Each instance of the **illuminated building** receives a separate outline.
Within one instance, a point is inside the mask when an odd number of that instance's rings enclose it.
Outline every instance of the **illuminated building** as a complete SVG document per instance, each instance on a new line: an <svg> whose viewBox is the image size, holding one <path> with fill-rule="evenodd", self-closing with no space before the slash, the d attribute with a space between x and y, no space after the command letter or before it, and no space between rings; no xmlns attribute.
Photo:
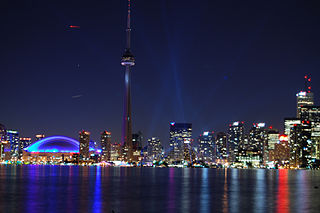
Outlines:
<svg viewBox="0 0 320 213"><path fill-rule="evenodd" d="M76 163L74 157L79 155L79 150L80 144L77 140L64 136L53 136L44 138L36 142L24 149L23 154L23 160L26 162L45 162L43 163L52 162L72 162ZM90 146L90 153L94 153L99 151Z"/></svg>
<svg viewBox="0 0 320 213"><path fill-rule="evenodd" d="M44 134L43 134L39 134L35 135L35 141L41 140L46 137L45 136Z"/></svg>
<svg viewBox="0 0 320 213"><path fill-rule="evenodd" d="M320 159L320 123L314 123L311 128L312 128L311 133L311 139L313 143L313 146L312 157L318 160Z"/></svg>
<svg viewBox="0 0 320 213"><path fill-rule="evenodd" d="M142 145L143 141L143 136L141 131L137 132L139 133L132 134L132 138L133 152L133 159L131 160L135 161L139 161L141 158Z"/></svg>
<svg viewBox="0 0 320 213"><path fill-rule="evenodd" d="M310 122L308 123L299 125L295 125L291 129L289 141L290 149L290 166L296 168L309 168L312 162L312 150L313 146L311 138L311 126Z"/></svg>
<svg viewBox="0 0 320 213"><path fill-rule="evenodd" d="M128 9L127 20L126 37L127 39L125 52L122 57L121 61L121 65L126 67L125 68L125 97L124 106L123 123L122 142L124 146L124 154L125 160L130 161L132 160L133 156L132 134L131 103L131 67L135 65L135 59L131 51L131 7L130 0L128 0Z"/></svg>
<svg viewBox="0 0 320 213"><path fill-rule="evenodd" d="M198 155L198 159L202 161L208 162L212 162L215 161L215 147L214 136L212 131L205 131L204 133L199 136L198 141L199 146Z"/></svg>
<svg viewBox="0 0 320 213"><path fill-rule="evenodd" d="M229 125L228 136L228 152L229 162L235 162L237 158L239 155L239 145L243 143L244 143L245 134L244 131L244 122L242 122L236 121L238 122L233 122L233 123Z"/></svg>
<svg viewBox="0 0 320 213"><path fill-rule="evenodd" d="M268 129L267 132L267 148L268 152L263 153L265 154L264 157L265 161L274 161L275 155L274 148L275 150L275 144L279 143L279 135L280 135L278 130L274 129Z"/></svg>
<svg viewBox="0 0 320 213"><path fill-rule="evenodd" d="M260 154L254 151L248 151L247 150L246 155L242 156L239 156L238 161L242 163L242 165L245 165L249 167L260 167L260 166L262 159Z"/></svg>
<svg viewBox="0 0 320 213"><path fill-rule="evenodd" d="M79 131L79 140L80 160L89 160L89 153L90 137L90 132L85 131L81 131L80 133Z"/></svg>
<svg viewBox="0 0 320 213"><path fill-rule="evenodd" d="M32 139L30 138L20 138L20 145L19 150L22 150L19 152L20 156L18 157L22 157L22 152L24 148L26 148L31 145L31 143Z"/></svg>
<svg viewBox="0 0 320 213"><path fill-rule="evenodd" d="M102 151L101 156L101 160L104 161L110 161L111 157L111 133L107 131L103 131L101 134L101 149Z"/></svg>
<svg viewBox="0 0 320 213"><path fill-rule="evenodd" d="M290 132L291 128L295 125L301 124L301 120L297 118L285 118L284 121L284 134L289 136L290 139Z"/></svg>
<svg viewBox="0 0 320 213"><path fill-rule="evenodd" d="M304 91L302 91L296 94L297 98L297 116L299 119L301 115L301 108L307 106L313 106L314 104L314 100L313 93L308 93Z"/></svg>
<svg viewBox="0 0 320 213"><path fill-rule="evenodd" d="M305 75L307 76L303 77L305 78L305 90L300 92L296 94L297 100L297 118L300 118L301 114L301 107L309 106L313 106L314 104L314 97L312 92L311 91L311 80L310 76Z"/></svg>
<svg viewBox="0 0 320 213"><path fill-rule="evenodd" d="M7 130L7 140L10 144L10 148L11 158L13 160L19 160L17 159L21 156L22 150L20 146L20 140L18 131L14 130Z"/></svg>
<svg viewBox="0 0 320 213"><path fill-rule="evenodd" d="M151 161L155 160L159 160L161 159L162 151L163 153L163 148L161 144L160 139L156 137L153 137L148 139L148 145L147 149L148 157Z"/></svg>
<svg viewBox="0 0 320 213"><path fill-rule="evenodd" d="M22 148L23 149L31 145L32 141L32 139L30 138L20 138L21 149Z"/></svg>
<svg viewBox="0 0 320 213"><path fill-rule="evenodd" d="M109 160L114 161L122 160L121 152L122 148L121 144L115 143L116 144L111 144L111 150L110 157L111 159Z"/></svg>
<svg viewBox="0 0 320 213"><path fill-rule="evenodd" d="M186 158L190 158L188 157L191 156L191 151L190 153L191 145L190 147L191 142L192 132L192 124L190 123L177 123L173 122L171 123L170 124L170 154L169 152L170 161L182 161Z"/></svg>
<svg viewBox="0 0 320 213"><path fill-rule="evenodd" d="M217 134L216 141L216 155L218 160L221 161L227 161L228 157L227 150L227 137L226 133L222 132L218 132Z"/></svg>
<svg viewBox="0 0 320 213"><path fill-rule="evenodd" d="M274 153L274 161L276 161L278 165L285 166L289 164L290 156L290 148L288 140L288 136L286 135L281 135L280 137L279 135L278 143L275 144Z"/></svg>
<svg viewBox="0 0 320 213"><path fill-rule="evenodd" d="M305 106L300 108L300 117L302 125L309 124L310 124L311 128L311 133L312 149L311 154L313 159L320 159L320 133L320 107L318 106Z"/></svg>
<svg viewBox="0 0 320 213"><path fill-rule="evenodd" d="M4 125L0 124L0 160L5 159L5 155L4 148L6 147L8 150L8 145L7 145L8 143L6 139L6 129ZM10 151L10 146L9 148L9 153Z"/></svg>
<svg viewBox="0 0 320 213"><path fill-rule="evenodd" d="M300 120L303 121L309 121L315 123L320 123L320 106L304 106L300 108Z"/></svg>
<svg viewBox="0 0 320 213"><path fill-rule="evenodd" d="M270 151L270 149L274 149L275 147L275 143L276 145L279 141L279 135L280 135L278 130L274 129L268 129L267 132L267 136L268 144L267 142L268 147L267 147Z"/></svg>
<svg viewBox="0 0 320 213"><path fill-rule="evenodd" d="M265 123L254 123L249 133L249 149L247 150L258 153L260 155L262 162L260 162L264 164L269 160L267 159L269 154L268 151L268 139L267 130L265 127Z"/></svg>
<svg viewBox="0 0 320 213"><path fill-rule="evenodd" d="M143 138L142 132L140 130L138 133L132 134L132 139L133 149L134 151L139 150L143 149L142 148Z"/></svg>

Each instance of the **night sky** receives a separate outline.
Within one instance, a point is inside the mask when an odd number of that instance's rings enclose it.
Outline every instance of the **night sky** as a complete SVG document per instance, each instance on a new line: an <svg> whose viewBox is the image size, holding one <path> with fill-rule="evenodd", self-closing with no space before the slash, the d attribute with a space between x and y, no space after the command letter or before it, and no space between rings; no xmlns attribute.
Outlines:
<svg viewBox="0 0 320 213"><path fill-rule="evenodd" d="M133 132L141 130L145 137L159 136L164 145L168 144L170 121L193 123L194 137L198 136L203 130L226 131L229 123L238 120L245 121L249 128L253 122L263 122L282 130L284 117L294 117L296 110L296 93L304 87L304 74L311 74L316 105L320 96L320 7L318 1L275 1L203 0L199 1L183 0L132 0L132 51L136 58L136 64L132 71L132 92ZM0 41L1 99L0 122L8 128L19 130L21 136L33 136L39 132L48 135L65 135L78 139L78 132L83 129L91 132L93 139L98 140L100 132L107 130L112 132L113 141L119 141L121 132L123 108L124 80L124 68L120 64L125 45L126 0L90 1L27 1L1 1L0 18L1 26ZM69 29L68 25L80 25L81 29Z"/></svg>

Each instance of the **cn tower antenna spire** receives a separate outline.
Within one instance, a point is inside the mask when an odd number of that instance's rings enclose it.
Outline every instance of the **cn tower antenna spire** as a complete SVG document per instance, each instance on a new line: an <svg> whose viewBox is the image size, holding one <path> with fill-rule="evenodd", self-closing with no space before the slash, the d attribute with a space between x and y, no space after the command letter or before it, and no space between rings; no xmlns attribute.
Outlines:
<svg viewBox="0 0 320 213"><path fill-rule="evenodd" d="M126 48L130 50L131 46L131 2L132 1L128 0L128 7L127 22L127 30L126 28L127 36L127 44Z"/></svg>

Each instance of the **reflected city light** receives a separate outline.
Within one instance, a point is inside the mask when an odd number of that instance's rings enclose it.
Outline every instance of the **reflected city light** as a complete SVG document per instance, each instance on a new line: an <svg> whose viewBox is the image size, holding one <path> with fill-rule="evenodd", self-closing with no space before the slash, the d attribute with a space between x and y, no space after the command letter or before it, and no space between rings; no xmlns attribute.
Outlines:
<svg viewBox="0 0 320 213"><path fill-rule="evenodd" d="M210 199L209 186L208 173L208 169L204 168L205 169L202 169L201 177L201 181L200 202L200 212L210 212Z"/></svg>
<svg viewBox="0 0 320 213"><path fill-rule="evenodd" d="M277 204L277 212L280 213L286 213L290 212L289 205L289 198L288 179L288 170L284 169L282 169L278 171L278 185Z"/></svg>
<svg viewBox="0 0 320 213"><path fill-rule="evenodd" d="M222 209L223 213L228 213L228 207L229 209L228 202L228 169L224 169L224 183L223 198L222 203L223 201L223 207Z"/></svg>

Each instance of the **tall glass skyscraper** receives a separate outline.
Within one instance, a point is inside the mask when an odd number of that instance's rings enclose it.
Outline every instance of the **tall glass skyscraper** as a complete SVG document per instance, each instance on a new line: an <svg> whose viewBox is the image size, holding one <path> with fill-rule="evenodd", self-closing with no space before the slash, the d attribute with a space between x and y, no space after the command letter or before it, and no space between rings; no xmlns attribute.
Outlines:
<svg viewBox="0 0 320 213"><path fill-rule="evenodd" d="M199 146L198 155L198 159L207 162L211 162L215 161L215 145L214 132L212 131L205 131L199 136L198 141Z"/></svg>
<svg viewBox="0 0 320 213"><path fill-rule="evenodd" d="M297 118L300 118L301 116L301 108L307 106L313 106L314 104L314 97L313 93L304 91L300 91L300 92L296 94L297 98Z"/></svg>
<svg viewBox="0 0 320 213"><path fill-rule="evenodd" d="M244 143L245 134L244 129L244 122L242 122L236 121L229 125L228 136L228 149L229 161L234 163L239 155L239 145L242 143Z"/></svg>
<svg viewBox="0 0 320 213"><path fill-rule="evenodd" d="M216 138L216 156L217 158L221 163L226 161L228 160L227 139L227 134L223 132L218 132Z"/></svg>
<svg viewBox="0 0 320 213"><path fill-rule="evenodd" d="M20 155L22 152L22 150L20 146L20 140L18 131L14 130L7 130L7 139L10 144L10 148L11 158L15 159L16 161L20 156Z"/></svg>
<svg viewBox="0 0 320 213"><path fill-rule="evenodd" d="M90 132L86 131L81 131L79 134L79 149L80 159L83 160L89 160L89 152L90 136Z"/></svg>
<svg viewBox="0 0 320 213"><path fill-rule="evenodd" d="M183 161L185 157L185 153L184 152L191 148L190 145L192 141L192 124L190 123L177 123L173 122L171 123L170 124L170 148L169 153L170 161Z"/></svg>
<svg viewBox="0 0 320 213"><path fill-rule="evenodd" d="M154 160L160 160L162 154L163 148L161 144L160 139L156 137L153 137L148 139L148 149L147 147L148 156L149 160L153 161Z"/></svg>
<svg viewBox="0 0 320 213"><path fill-rule="evenodd" d="M104 161L110 161L111 157L111 133L107 131L103 131L101 134L101 151L102 149L101 156L101 160Z"/></svg>

